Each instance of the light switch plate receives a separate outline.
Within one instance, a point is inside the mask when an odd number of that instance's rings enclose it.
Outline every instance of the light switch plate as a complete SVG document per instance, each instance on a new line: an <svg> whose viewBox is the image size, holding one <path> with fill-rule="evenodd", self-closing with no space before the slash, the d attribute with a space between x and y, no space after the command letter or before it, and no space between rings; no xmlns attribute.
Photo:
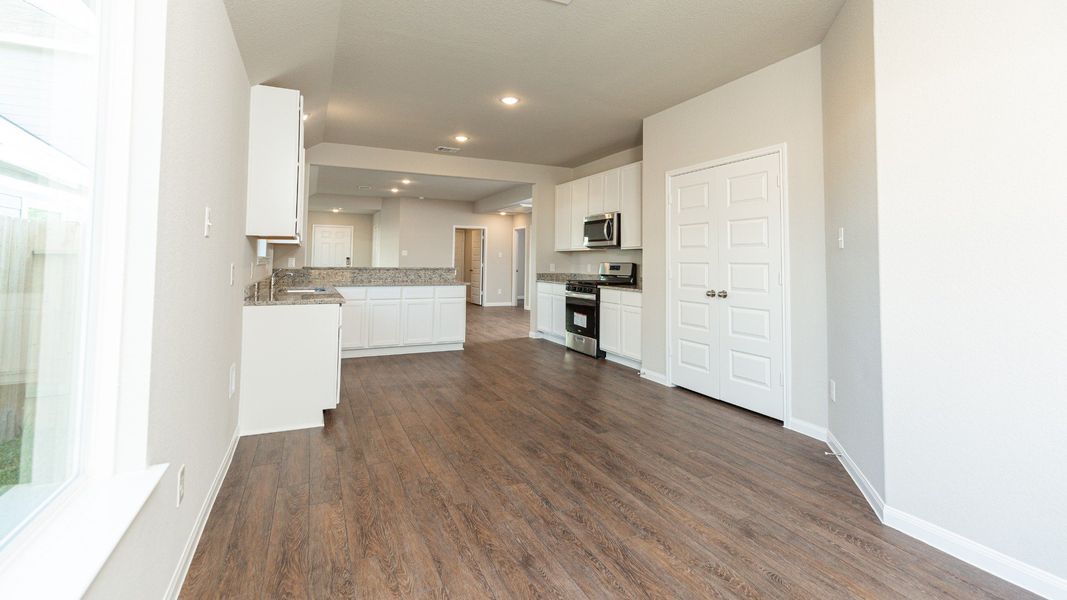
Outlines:
<svg viewBox="0 0 1067 600"><path fill-rule="evenodd" d="M235 264L230 262L229 277L229 286L233 286L235 282Z"/></svg>
<svg viewBox="0 0 1067 600"><path fill-rule="evenodd" d="M838 232L838 236L837 240L839 249L845 249L845 227L839 227Z"/></svg>
<svg viewBox="0 0 1067 600"><path fill-rule="evenodd" d="M211 218L211 211L210 207L205 207L204 222L204 229L203 234L205 238L210 237L210 233L212 225Z"/></svg>

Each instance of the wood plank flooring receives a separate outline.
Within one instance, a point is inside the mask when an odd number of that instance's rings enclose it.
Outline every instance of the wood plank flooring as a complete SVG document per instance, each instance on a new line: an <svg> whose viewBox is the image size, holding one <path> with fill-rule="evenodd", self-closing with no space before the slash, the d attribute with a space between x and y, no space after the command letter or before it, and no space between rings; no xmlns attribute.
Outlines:
<svg viewBox="0 0 1067 600"><path fill-rule="evenodd" d="M559 345L527 338L528 314L518 309L469 307L466 351L344 360L342 401L321 429L242 437L182 589L182 598L983 598L1029 598L1030 594L879 524L850 479L823 444L782 428L779 423L694 394L642 381L632 370L564 351Z"/></svg>

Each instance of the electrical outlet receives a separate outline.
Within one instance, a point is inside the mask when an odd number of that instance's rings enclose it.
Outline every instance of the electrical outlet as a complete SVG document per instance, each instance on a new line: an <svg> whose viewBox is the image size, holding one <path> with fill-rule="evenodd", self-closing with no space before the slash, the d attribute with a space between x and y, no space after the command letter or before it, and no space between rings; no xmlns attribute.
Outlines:
<svg viewBox="0 0 1067 600"><path fill-rule="evenodd" d="M211 217L211 211L210 207L205 207L204 226L203 236L206 238L210 237L210 231L212 226Z"/></svg>
<svg viewBox="0 0 1067 600"><path fill-rule="evenodd" d="M497 289L497 295L501 295L502 293L502 289Z"/></svg>
<svg viewBox="0 0 1067 600"><path fill-rule="evenodd" d="M230 262L229 277L229 286L233 286L235 282L235 264Z"/></svg>
<svg viewBox="0 0 1067 600"><path fill-rule="evenodd" d="M502 251L498 251L498 258L503 258L503 253Z"/></svg>
<svg viewBox="0 0 1067 600"><path fill-rule="evenodd" d="M833 379L829 379L829 397L831 401L836 403L836 381Z"/></svg>
<svg viewBox="0 0 1067 600"><path fill-rule="evenodd" d="M296 268L296 258L294 257L289 257L287 261L287 267L291 269Z"/></svg>
<svg viewBox="0 0 1067 600"><path fill-rule="evenodd" d="M233 397L236 391L236 364L232 363L229 370L228 387L228 391L229 399Z"/></svg>
<svg viewBox="0 0 1067 600"><path fill-rule="evenodd" d="M185 479L186 467L183 463L178 470L177 493L176 507L180 507L184 498L185 486Z"/></svg>
<svg viewBox="0 0 1067 600"><path fill-rule="evenodd" d="M401 256L408 256L408 251L406 250L402 250L401 252Z"/></svg>
<svg viewBox="0 0 1067 600"><path fill-rule="evenodd" d="M550 272L554 272L556 271L556 267L554 263L550 263L549 268L550 266Z"/></svg>

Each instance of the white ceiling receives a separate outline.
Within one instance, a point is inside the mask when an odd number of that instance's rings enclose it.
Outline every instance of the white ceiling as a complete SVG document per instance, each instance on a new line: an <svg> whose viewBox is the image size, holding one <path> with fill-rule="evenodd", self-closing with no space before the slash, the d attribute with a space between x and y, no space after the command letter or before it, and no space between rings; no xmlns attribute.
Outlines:
<svg viewBox="0 0 1067 600"><path fill-rule="evenodd" d="M302 89L310 116L306 125L308 146L325 141L430 152L459 132L471 136L461 155L572 167L641 142L641 119L819 43L844 0L575 0L569 6L543 0L438 0L434 2L406 2L394 0L225 0L250 81ZM517 107L507 108L496 100L507 93L523 99Z"/></svg>
<svg viewBox="0 0 1067 600"><path fill-rule="evenodd" d="M422 197L435 199L473 202L519 185L529 185L516 182L414 174L408 173L323 166L312 166L310 189L311 195L326 194L370 198L409 197ZM403 179L408 179L411 184L402 184ZM394 188L399 189L397 193L390 192ZM370 189L359 189L365 185Z"/></svg>

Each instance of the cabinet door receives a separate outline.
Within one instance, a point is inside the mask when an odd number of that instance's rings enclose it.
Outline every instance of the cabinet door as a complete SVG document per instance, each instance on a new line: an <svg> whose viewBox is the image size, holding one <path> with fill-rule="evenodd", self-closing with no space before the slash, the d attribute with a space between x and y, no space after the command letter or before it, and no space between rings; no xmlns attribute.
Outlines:
<svg viewBox="0 0 1067 600"><path fill-rule="evenodd" d="M642 244L641 228L642 224L642 180L641 167L642 163L639 162L620 168L621 190L620 210L621 214L621 247L626 248L641 248Z"/></svg>
<svg viewBox="0 0 1067 600"><path fill-rule="evenodd" d="M252 87L250 92L246 222L245 234L249 236L290 239L295 240L299 232L300 197L302 190L301 180L303 173L301 158L303 122L301 116L301 97L299 91L268 86L258 85Z"/></svg>
<svg viewBox="0 0 1067 600"><path fill-rule="evenodd" d="M620 349L619 353L635 360L641 360L641 308L624 305L620 307L620 328L621 336Z"/></svg>
<svg viewBox="0 0 1067 600"><path fill-rule="evenodd" d="M402 337L404 345L433 344L434 332L434 299L406 299L402 301L403 315L403 328Z"/></svg>
<svg viewBox="0 0 1067 600"><path fill-rule="evenodd" d="M570 250L584 249L584 219L589 215L588 206L589 179L587 178L572 182L571 207L571 241Z"/></svg>
<svg viewBox="0 0 1067 600"><path fill-rule="evenodd" d="M605 183L603 174L599 174L588 177L588 204L587 215L602 213L606 212L604 199Z"/></svg>
<svg viewBox="0 0 1067 600"><path fill-rule="evenodd" d="M566 308L564 296L553 295L551 298L552 308L552 333L560 336L564 336L566 332L565 321L566 323Z"/></svg>
<svg viewBox="0 0 1067 600"><path fill-rule="evenodd" d="M555 237L555 250L560 251L569 250L571 247L571 232L572 210L571 205L572 185L570 182L556 186Z"/></svg>
<svg viewBox="0 0 1067 600"><path fill-rule="evenodd" d="M621 354L621 349L620 320L621 306L617 304L606 304L601 302L599 309L599 336L600 346L602 350L616 354Z"/></svg>
<svg viewBox="0 0 1067 600"><path fill-rule="evenodd" d="M553 309L552 302L553 296L545 291L539 289L537 295L537 303L536 307L537 313L537 330L546 333L553 333L552 321Z"/></svg>
<svg viewBox="0 0 1067 600"><path fill-rule="evenodd" d="M343 349L352 349L365 348L367 344L367 301L347 301L341 308L342 318L341 331L342 329L341 343Z"/></svg>
<svg viewBox="0 0 1067 600"><path fill-rule="evenodd" d="M372 300L368 301L367 317L368 321L368 347L374 347L401 346L401 300L397 299L388 300Z"/></svg>
<svg viewBox="0 0 1067 600"><path fill-rule="evenodd" d="M462 298L439 298L436 302L436 310L434 326L435 330L434 343L461 343L465 341L465 314L466 300Z"/></svg>
<svg viewBox="0 0 1067 600"><path fill-rule="evenodd" d="M619 169L614 169L603 174L603 212L618 212L621 208L621 168Z"/></svg>

